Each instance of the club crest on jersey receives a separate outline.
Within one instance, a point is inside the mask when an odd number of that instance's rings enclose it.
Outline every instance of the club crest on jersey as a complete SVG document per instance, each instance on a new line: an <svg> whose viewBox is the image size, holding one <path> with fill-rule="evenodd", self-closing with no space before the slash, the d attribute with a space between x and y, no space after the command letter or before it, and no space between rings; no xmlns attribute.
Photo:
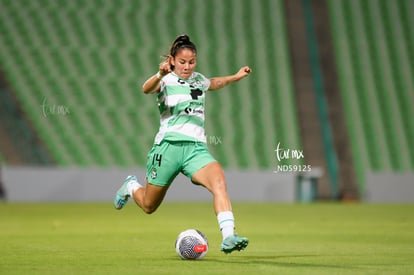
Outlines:
<svg viewBox="0 0 414 275"><path fill-rule="evenodd" d="M152 168L151 174L151 178L154 179L157 177L157 170L154 166L154 168Z"/></svg>

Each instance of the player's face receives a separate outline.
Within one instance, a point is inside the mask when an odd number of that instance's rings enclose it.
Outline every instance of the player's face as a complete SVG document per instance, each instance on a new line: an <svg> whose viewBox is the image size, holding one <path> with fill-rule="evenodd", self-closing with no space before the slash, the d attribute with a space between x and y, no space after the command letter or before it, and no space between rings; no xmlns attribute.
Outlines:
<svg viewBox="0 0 414 275"><path fill-rule="evenodd" d="M192 49L185 48L178 51L175 57L172 57L171 64L175 66L174 69L174 73L180 77L184 79L188 79L194 71L194 70L196 66L196 53L191 50Z"/></svg>

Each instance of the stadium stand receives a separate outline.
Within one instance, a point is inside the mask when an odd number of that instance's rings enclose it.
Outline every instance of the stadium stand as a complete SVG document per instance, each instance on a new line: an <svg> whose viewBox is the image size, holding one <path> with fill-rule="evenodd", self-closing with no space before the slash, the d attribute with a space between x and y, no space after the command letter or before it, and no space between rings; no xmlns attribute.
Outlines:
<svg viewBox="0 0 414 275"><path fill-rule="evenodd" d="M414 21L410 13L414 8L414 2L409 0L393 1L380 0L370 1L328 1L332 20L332 30L336 51L337 68L339 75L341 88L351 140L358 180L359 184L364 184L367 171L384 171L401 172L414 171L414 111L412 107L414 102L414 33L412 28Z"/></svg>
<svg viewBox="0 0 414 275"><path fill-rule="evenodd" d="M274 150L279 142L287 148L300 148L293 94L283 9L281 0L243 1L196 0L112 1L108 0L76 1L33 0L29 1L2 0L0 10L0 31L2 38L0 57L0 66L4 71L12 90L39 136L58 165L63 166L145 166L147 151L151 145L158 126L158 113L154 97L143 95L140 91L141 84L147 77L156 72L161 55L167 52L171 41L179 34L187 32L196 43L199 51L198 70L209 77L234 73L243 65L252 66L253 74L248 80L235 84L218 93L209 94L207 101L207 135L212 153L228 168L268 168L276 165ZM287 159L284 163L295 162Z"/></svg>

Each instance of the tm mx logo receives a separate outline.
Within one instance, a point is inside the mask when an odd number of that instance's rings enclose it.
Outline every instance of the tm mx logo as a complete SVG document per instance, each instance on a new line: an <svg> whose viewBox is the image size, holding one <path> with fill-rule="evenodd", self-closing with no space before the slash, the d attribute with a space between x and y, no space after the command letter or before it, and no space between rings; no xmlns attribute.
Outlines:
<svg viewBox="0 0 414 275"><path fill-rule="evenodd" d="M217 145L221 145L222 143L222 137L218 136L207 136L207 140L208 144Z"/></svg>

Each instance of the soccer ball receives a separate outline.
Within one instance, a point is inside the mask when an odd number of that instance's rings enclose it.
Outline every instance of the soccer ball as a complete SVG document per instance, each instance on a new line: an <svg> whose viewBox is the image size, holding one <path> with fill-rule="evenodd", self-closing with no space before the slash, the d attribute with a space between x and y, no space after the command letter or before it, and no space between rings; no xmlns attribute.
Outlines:
<svg viewBox="0 0 414 275"><path fill-rule="evenodd" d="M194 229L189 229L180 233L177 238L175 244L175 248L178 255L183 259L191 260L200 259L204 258L208 251L208 241L204 234L198 230Z"/></svg>

